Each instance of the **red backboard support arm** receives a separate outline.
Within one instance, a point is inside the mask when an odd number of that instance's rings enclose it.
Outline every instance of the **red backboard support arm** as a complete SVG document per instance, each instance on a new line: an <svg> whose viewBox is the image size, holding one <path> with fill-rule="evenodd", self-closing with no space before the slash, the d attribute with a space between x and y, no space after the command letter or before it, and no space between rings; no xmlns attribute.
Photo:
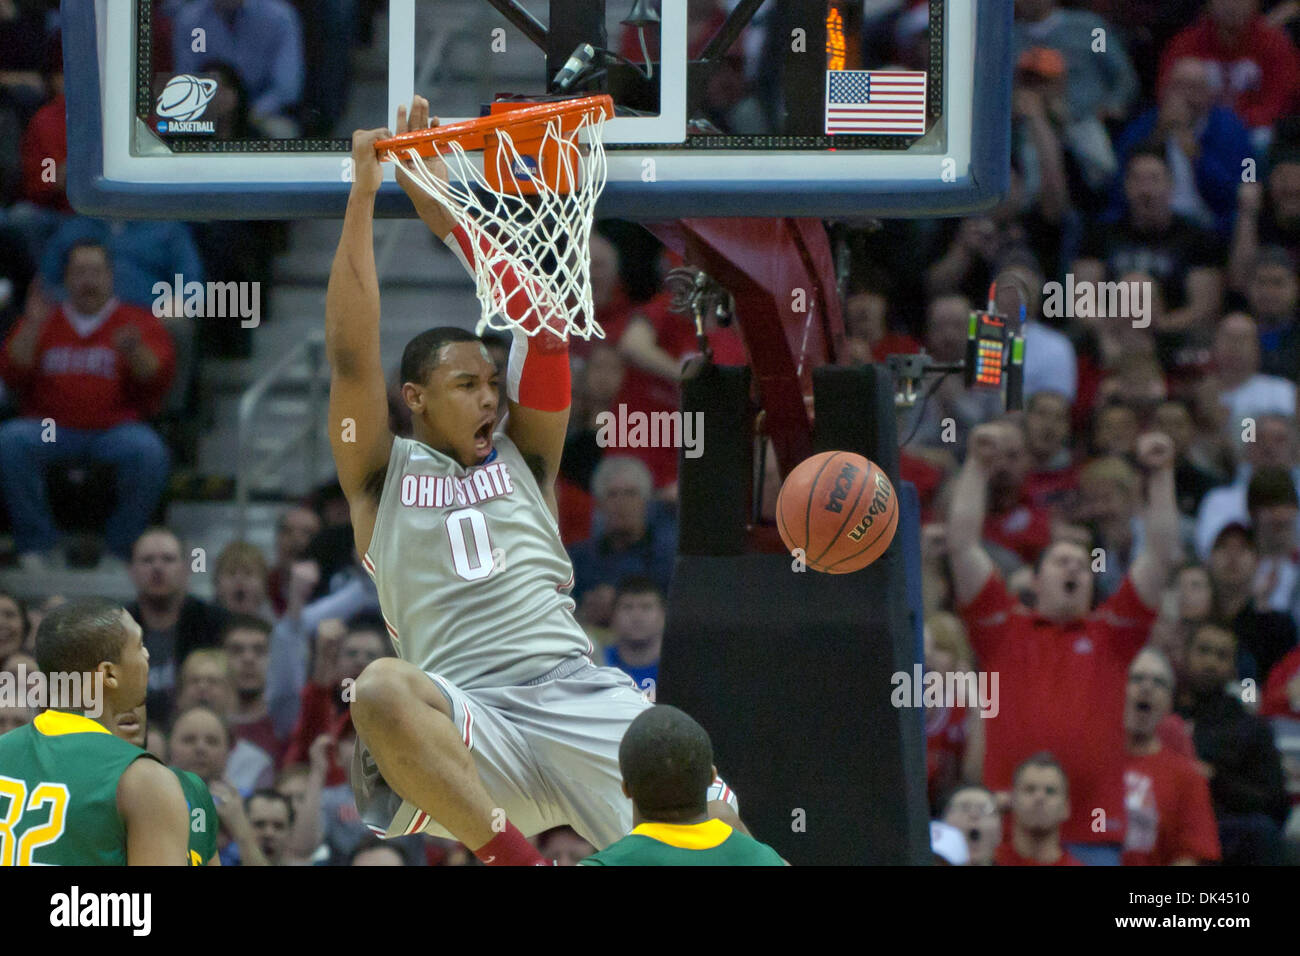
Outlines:
<svg viewBox="0 0 1300 956"><path fill-rule="evenodd" d="M764 432L772 438L782 479L812 452L812 370L819 365L837 362L845 353L844 330L832 249L821 219L773 219L733 218L644 223L647 229L691 265L701 269L731 292L736 301L736 320L750 357L759 402L766 413Z"/></svg>

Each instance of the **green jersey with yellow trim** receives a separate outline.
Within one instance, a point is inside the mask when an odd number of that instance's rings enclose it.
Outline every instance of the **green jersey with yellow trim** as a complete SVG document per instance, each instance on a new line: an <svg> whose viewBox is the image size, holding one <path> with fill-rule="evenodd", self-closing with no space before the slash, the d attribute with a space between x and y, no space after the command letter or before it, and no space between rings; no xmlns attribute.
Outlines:
<svg viewBox="0 0 1300 956"><path fill-rule="evenodd" d="M190 830L188 847L190 864L194 866L205 866L217 853L218 817L213 799L204 781L194 773L171 767L179 780L188 806L190 818Z"/></svg>
<svg viewBox="0 0 1300 956"><path fill-rule="evenodd" d="M735 830L721 820L711 819L698 824L684 825L657 823L641 823L630 834L603 850L581 861L579 865L604 866L779 866L785 863L771 847Z"/></svg>
<svg viewBox="0 0 1300 956"><path fill-rule="evenodd" d="M148 752L113 735L102 725L84 715L48 710L24 726L0 736L0 865L57 865L106 866L126 864L126 828L116 805L119 777L139 758L154 759Z"/></svg>

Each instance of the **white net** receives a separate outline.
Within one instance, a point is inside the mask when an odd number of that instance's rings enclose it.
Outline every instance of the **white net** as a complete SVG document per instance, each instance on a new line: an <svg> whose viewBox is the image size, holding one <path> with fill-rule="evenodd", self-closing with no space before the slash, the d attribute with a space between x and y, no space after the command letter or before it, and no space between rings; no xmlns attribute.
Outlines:
<svg viewBox="0 0 1300 956"><path fill-rule="evenodd" d="M545 328L563 337L604 338L594 315L590 277L590 240L596 202L606 183L607 166L602 137L604 118L599 112L588 112L564 131L559 117L549 120L537 157L521 155L507 129L498 131L500 149L485 152L483 163L495 163L500 190L496 190L465 149L456 141L435 144L449 174L444 182L412 148L401 158L390 152L387 158L453 215L468 234L475 249L476 293L483 311L476 330L480 335L487 329L521 329L533 336ZM524 194L517 185L522 179L536 189L536 195Z"/></svg>

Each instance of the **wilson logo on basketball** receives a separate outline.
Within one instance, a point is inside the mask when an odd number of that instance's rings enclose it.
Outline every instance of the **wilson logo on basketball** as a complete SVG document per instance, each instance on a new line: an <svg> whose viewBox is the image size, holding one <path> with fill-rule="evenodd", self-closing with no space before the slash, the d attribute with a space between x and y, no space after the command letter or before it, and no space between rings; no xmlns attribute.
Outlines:
<svg viewBox="0 0 1300 956"><path fill-rule="evenodd" d="M849 531L849 537L854 541L860 541L867 531L874 523L876 516L888 514L892 491L888 480L883 473L876 473L876 487L871 503L865 516L854 528Z"/></svg>
<svg viewBox="0 0 1300 956"><path fill-rule="evenodd" d="M836 480L824 509L836 513L842 512L843 503L847 498L855 478L859 472L859 468L851 464L845 464Z"/></svg>

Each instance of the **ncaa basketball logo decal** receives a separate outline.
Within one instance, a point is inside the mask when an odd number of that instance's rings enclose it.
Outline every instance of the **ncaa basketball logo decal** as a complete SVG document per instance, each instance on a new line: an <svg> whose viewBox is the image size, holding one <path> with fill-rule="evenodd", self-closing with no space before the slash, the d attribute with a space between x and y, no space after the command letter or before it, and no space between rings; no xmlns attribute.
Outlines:
<svg viewBox="0 0 1300 956"><path fill-rule="evenodd" d="M899 522L898 502L888 476L876 463L851 452L831 451L812 456L793 469L781 486L776 511L778 530L787 548L802 555L807 567L828 574L852 573L871 564L889 549Z"/></svg>
<svg viewBox="0 0 1300 956"><path fill-rule="evenodd" d="M198 121L205 111L217 92L218 84L217 80L182 74L172 78L165 86L158 100L155 112L159 118L157 128L160 133L214 133L214 124L210 121Z"/></svg>
<svg viewBox="0 0 1300 956"><path fill-rule="evenodd" d="M516 180L525 181L531 181L535 179L540 171L536 158L528 155L522 155L512 165L511 172Z"/></svg>

